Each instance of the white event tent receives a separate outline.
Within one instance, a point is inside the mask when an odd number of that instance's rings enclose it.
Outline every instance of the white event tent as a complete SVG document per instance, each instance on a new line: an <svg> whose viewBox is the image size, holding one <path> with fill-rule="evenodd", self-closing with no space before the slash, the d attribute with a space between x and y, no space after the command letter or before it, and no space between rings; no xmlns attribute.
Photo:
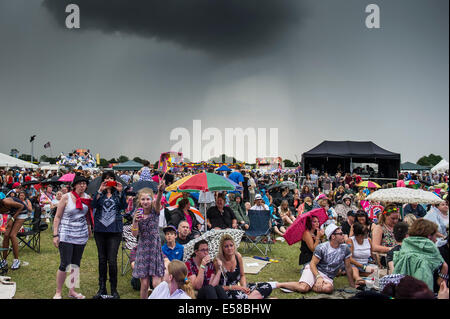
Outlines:
<svg viewBox="0 0 450 319"><path fill-rule="evenodd" d="M34 169L38 168L38 166L29 162L24 161L8 155L1 153L0 154L0 167L7 168L15 167L26 168L30 168Z"/></svg>

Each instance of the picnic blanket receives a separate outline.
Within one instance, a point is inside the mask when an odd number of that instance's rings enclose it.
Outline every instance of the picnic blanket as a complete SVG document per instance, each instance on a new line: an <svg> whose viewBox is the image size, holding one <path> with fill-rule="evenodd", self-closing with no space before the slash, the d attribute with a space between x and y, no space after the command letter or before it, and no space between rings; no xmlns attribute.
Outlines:
<svg viewBox="0 0 450 319"><path fill-rule="evenodd" d="M243 257L244 268L244 272L247 274L258 274L266 265L270 263L271 262L256 259L251 257Z"/></svg>

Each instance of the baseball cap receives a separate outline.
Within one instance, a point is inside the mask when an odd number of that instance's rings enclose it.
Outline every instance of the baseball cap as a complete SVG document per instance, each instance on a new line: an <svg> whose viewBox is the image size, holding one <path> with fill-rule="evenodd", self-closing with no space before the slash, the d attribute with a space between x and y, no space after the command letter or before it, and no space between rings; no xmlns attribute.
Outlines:
<svg viewBox="0 0 450 319"><path fill-rule="evenodd" d="M168 226L163 228L164 235L166 232L173 231L176 233L177 233L177 232L176 228L172 225L170 225Z"/></svg>
<svg viewBox="0 0 450 319"><path fill-rule="evenodd" d="M257 194L255 197L255 200L262 199L262 198L261 194Z"/></svg>
<svg viewBox="0 0 450 319"><path fill-rule="evenodd" d="M15 182L12 186L13 189L19 187L21 184L19 182Z"/></svg>
<svg viewBox="0 0 450 319"><path fill-rule="evenodd" d="M325 230L325 234L328 240L329 240L332 234L339 228L341 228L334 224L331 224L327 226Z"/></svg>

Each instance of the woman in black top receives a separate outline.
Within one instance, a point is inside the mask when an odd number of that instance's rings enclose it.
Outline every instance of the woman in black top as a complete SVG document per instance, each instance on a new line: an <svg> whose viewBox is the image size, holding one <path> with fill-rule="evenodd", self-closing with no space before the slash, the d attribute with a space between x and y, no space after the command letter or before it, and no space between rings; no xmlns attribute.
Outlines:
<svg viewBox="0 0 450 319"><path fill-rule="evenodd" d="M266 298L272 293L272 286L268 283L247 284L244 269L242 256L237 252L234 240L230 235L226 234L221 237L219 248L219 253L218 257L222 263L221 269L222 273L219 284L223 287L227 295L231 299L261 299Z"/></svg>
<svg viewBox="0 0 450 319"><path fill-rule="evenodd" d="M303 234L300 248L299 265L304 265L310 262L312 258L315 248L321 243L321 239L324 235L324 231L320 229L320 224L318 218L314 216L309 216L306 218L305 225L306 229Z"/></svg>
<svg viewBox="0 0 450 319"><path fill-rule="evenodd" d="M198 237L200 234L201 225L196 218L194 213L190 209L190 203L188 198L179 201L178 205L178 209L177 209L172 212L169 224L174 226L178 229L179 223L184 220L189 222L188 220L189 216L191 220L190 227L191 225L191 232L194 237Z"/></svg>
<svg viewBox="0 0 450 319"><path fill-rule="evenodd" d="M102 174L102 183L97 194L93 197L92 207L95 208L94 219L94 236L97 246L99 262L99 289L97 293L93 298L100 299L102 295L107 295L106 283L107 279L107 270L109 266L109 278L111 289L111 294L115 300L120 298L117 289L117 257L123 231L123 218L121 214L127 207L126 195L123 191L123 185L116 181L116 177L114 173L110 171ZM112 183L116 182L116 186L107 186L108 182Z"/></svg>

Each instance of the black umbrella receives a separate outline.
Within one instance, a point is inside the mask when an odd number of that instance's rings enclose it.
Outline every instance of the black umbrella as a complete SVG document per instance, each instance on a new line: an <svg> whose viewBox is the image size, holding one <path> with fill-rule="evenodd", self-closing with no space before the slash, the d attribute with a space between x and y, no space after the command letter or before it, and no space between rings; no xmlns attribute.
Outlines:
<svg viewBox="0 0 450 319"><path fill-rule="evenodd" d="M147 187L152 189L155 193L158 191L158 183L157 183L153 181L140 181L133 183L129 186L132 187L132 192L138 192L139 190Z"/></svg>
<svg viewBox="0 0 450 319"><path fill-rule="evenodd" d="M86 193L93 195L94 194L98 191L101 185L102 181L102 177L101 176L96 178L90 182L86 191ZM120 183L125 187L128 184L120 178L121 177L116 176L116 181Z"/></svg>
<svg viewBox="0 0 450 319"><path fill-rule="evenodd" d="M41 182L37 180L33 180L29 181L22 183L22 186L26 186L40 184Z"/></svg>
<svg viewBox="0 0 450 319"><path fill-rule="evenodd" d="M51 178L45 179L41 181L41 184L45 185L47 184L60 185L64 183L64 182L57 180L61 177L59 176L54 176Z"/></svg>

